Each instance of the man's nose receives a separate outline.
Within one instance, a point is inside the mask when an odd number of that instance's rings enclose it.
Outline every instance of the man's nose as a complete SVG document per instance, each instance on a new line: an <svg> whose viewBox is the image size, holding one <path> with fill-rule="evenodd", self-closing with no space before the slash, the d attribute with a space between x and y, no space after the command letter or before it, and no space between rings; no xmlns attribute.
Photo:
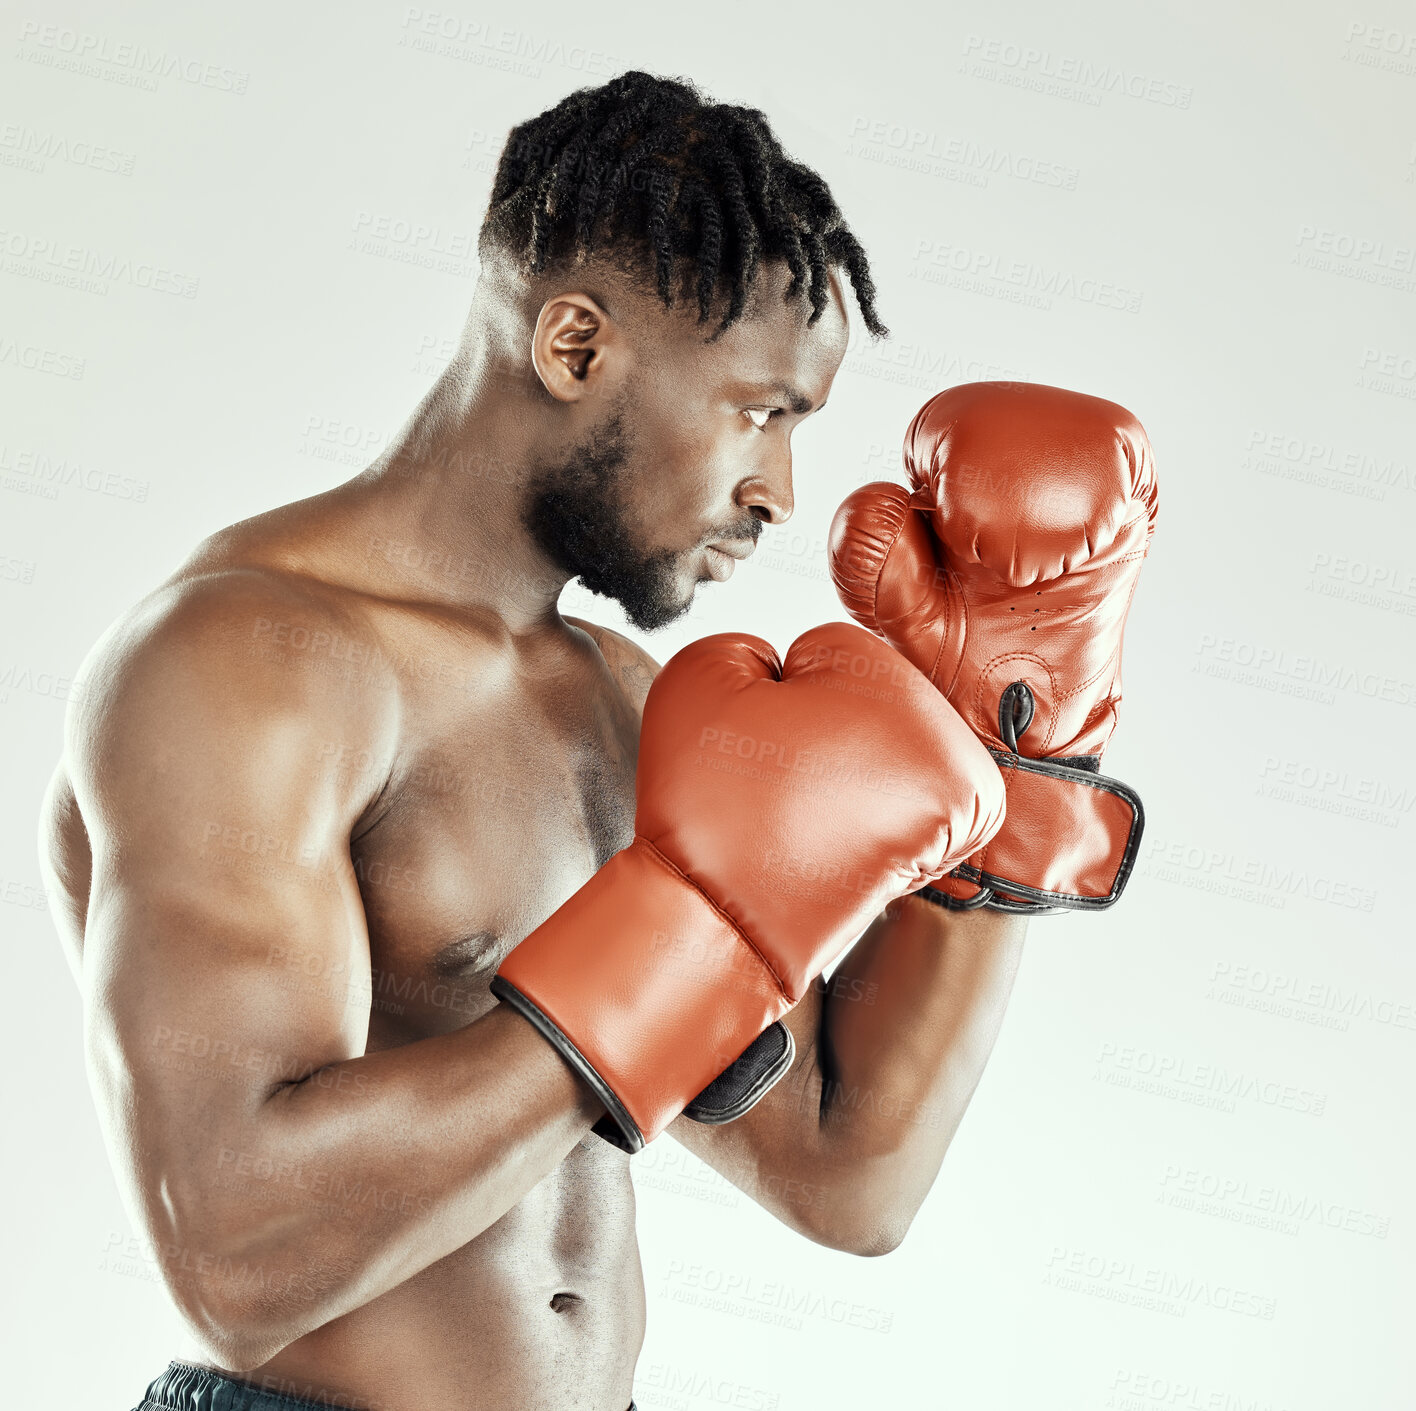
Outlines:
<svg viewBox="0 0 1416 1411"><path fill-rule="evenodd" d="M794 508L791 455L788 451L776 459L769 469L760 468L740 486L737 498L740 505L751 510L769 524L781 524L790 518Z"/></svg>

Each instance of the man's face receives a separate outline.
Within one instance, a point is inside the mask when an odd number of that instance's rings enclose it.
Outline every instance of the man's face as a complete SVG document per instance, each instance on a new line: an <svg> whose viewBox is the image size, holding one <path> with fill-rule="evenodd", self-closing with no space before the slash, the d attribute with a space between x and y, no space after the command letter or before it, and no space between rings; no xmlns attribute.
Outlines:
<svg viewBox="0 0 1416 1411"><path fill-rule="evenodd" d="M845 352L848 328L839 286L833 278L830 302L815 325L807 327L809 307L802 299L782 300L789 276L783 267L764 270L746 315L717 340L705 343L705 330L680 314L663 311L633 327L635 365L589 434L556 462L542 467L532 484L525 522L551 558L595 593L618 600L635 627L648 632L671 622L690 608L698 582L730 577L734 560L751 552L764 524L783 522L792 512L790 436L796 425L824 403Z"/></svg>

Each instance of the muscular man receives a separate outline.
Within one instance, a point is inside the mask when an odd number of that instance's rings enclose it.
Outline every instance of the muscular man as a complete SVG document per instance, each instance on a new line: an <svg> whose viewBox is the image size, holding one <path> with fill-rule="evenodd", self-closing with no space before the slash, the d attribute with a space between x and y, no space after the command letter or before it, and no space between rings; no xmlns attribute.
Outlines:
<svg viewBox="0 0 1416 1411"><path fill-rule="evenodd" d="M819 176L785 156L760 112L708 103L686 85L633 73L571 97L510 134L481 236L482 270L460 351L386 455L345 485L220 531L105 636L88 660L43 821L46 857L64 941L83 995L91 1077L120 1183L199 1349L155 1382L144 1407L287 1411L304 1404L447 1411L497 1407L623 1411L645 1322L627 1155L590 1131L605 1109L540 1032L488 990L505 956L631 839L640 712L657 664L626 637L557 612L561 588L575 577L649 631L685 612L700 581L725 581L762 532L792 513L791 431L825 403L847 343L846 281L870 330L881 331L866 261ZM723 1127L674 1120L669 1133L806 1238L861 1256L896 1246L930 1186L994 1041L1021 949L1023 920L996 911L956 912L909 895L884 908L834 974L790 1011L794 1067L749 1113Z"/></svg>

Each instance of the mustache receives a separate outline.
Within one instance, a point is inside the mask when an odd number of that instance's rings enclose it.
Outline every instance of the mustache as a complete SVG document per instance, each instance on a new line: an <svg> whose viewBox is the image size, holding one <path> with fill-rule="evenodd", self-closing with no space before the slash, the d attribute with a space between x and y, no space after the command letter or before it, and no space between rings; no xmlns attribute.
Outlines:
<svg viewBox="0 0 1416 1411"><path fill-rule="evenodd" d="M740 521L729 527L714 531L702 537L696 547L700 548L713 543L746 540L755 545L765 526L763 520L756 515L749 515L746 521Z"/></svg>

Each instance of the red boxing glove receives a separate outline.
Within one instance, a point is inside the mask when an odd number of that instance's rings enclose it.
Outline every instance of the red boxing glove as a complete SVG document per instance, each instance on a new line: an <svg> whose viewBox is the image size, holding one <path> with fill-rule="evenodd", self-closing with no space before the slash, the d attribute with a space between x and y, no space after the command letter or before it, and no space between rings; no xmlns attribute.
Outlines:
<svg viewBox="0 0 1416 1411"><path fill-rule="evenodd" d="M993 760L934 687L898 653L850 623L825 624L796 639L782 664L768 642L725 633L698 640L674 655L654 681L645 705L636 773L636 837L510 953L492 982L493 993L524 1015L594 1090L610 1118L595 1129L628 1151L639 1150L800 999L809 984L892 900L938 878L991 837L1002 821L1005 790ZM789 1042L774 1069L760 1071L716 1121L745 1111L791 1063Z"/></svg>
<svg viewBox="0 0 1416 1411"><path fill-rule="evenodd" d="M1142 426L1122 407L1097 398L1042 385L994 382L961 385L936 395L916 416L905 439L904 461L912 489L882 482L864 486L844 501L833 520L830 544L832 577L850 614L898 648L932 680L994 754L1008 787L1007 819L996 838L936 886L953 903L1026 911L1106 907L1118 898L1132 869L1143 823L1140 800L1130 788L1099 773L1100 760L1117 719L1123 625L1157 517L1157 487L1152 453Z"/></svg>

